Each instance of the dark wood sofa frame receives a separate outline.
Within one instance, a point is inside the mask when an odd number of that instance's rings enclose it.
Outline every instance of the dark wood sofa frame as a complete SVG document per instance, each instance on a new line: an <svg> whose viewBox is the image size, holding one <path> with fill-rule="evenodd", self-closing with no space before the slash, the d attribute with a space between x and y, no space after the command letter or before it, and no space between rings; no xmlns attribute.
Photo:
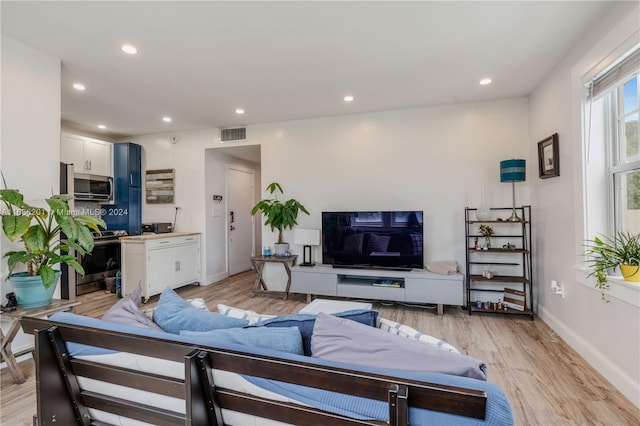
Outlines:
<svg viewBox="0 0 640 426"><path fill-rule="evenodd" d="M61 323L25 316L22 320L23 331L34 334L37 398L37 416L33 423L39 425L89 425L97 423L90 418L88 408L93 408L158 425L223 425L221 409L227 409L297 425L380 425L384 422L359 420L296 404L275 401L218 387L213 381L212 368L247 375L265 378L388 402L391 425L408 425L408 406L417 407L481 419L485 418L487 399L486 392L322 366L278 358L172 341ZM185 380L70 358L64 342L73 342L184 363ZM133 402L124 398L82 390L77 382L79 376L178 398L185 400L186 414L179 413Z"/></svg>

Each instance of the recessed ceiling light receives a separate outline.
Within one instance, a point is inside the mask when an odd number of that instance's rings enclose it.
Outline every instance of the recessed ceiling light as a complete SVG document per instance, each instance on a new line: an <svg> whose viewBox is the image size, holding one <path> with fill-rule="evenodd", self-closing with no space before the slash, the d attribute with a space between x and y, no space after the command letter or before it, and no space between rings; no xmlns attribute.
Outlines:
<svg viewBox="0 0 640 426"><path fill-rule="evenodd" d="M481 85L488 85L492 83L492 79L488 78L484 78L478 83Z"/></svg>
<svg viewBox="0 0 640 426"><path fill-rule="evenodd" d="M99 124L97 127L100 129L106 129L106 126L102 124Z"/></svg>
<svg viewBox="0 0 640 426"><path fill-rule="evenodd" d="M84 91L86 88L84 84L78 83L74 83L73 86L73 88L80 91Z"/></svg>
<svg viewBox="0 0 640 426"><path fill-rule="evenodd" d="M343 98L345 102L352 102L354 99L354 97L350 95L348 95Z"/></svg>
<svg viewBox="0 0 640 426"><path fill-rule="evenodd" d="M171 117L166 116L162 118L163 121L168 123L169 121L170 123L172 121Z"/></svg>
<svg viewBox="0 0 640 426"><path fill-rule="evenodd" d="M244 109L239 108L235 110L236 115L237 114L241 114L240 115L245 113Z"/></svg>
<svg viewBox="0 0 640 426"><path fill-rule="evenodd" d="M121 50L125 53L132 55L134 55L138 53L137 47L127 44L121 46Z"/></svg>

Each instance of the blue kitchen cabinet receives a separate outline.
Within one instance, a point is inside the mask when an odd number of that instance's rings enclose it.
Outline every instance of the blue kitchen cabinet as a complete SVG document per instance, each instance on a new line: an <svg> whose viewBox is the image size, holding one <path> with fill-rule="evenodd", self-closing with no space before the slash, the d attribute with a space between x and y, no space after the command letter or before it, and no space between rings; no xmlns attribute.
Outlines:
<svg viewBox="0 0 640 426"><path fill-rule="evenodd" d="M141 146L133 143L126 142L114 144L114 205L104 206L103 218L109 230L124 229L131 235L141 235L141 229L142 192L141 185L142 180L141 159Z"/></svg>

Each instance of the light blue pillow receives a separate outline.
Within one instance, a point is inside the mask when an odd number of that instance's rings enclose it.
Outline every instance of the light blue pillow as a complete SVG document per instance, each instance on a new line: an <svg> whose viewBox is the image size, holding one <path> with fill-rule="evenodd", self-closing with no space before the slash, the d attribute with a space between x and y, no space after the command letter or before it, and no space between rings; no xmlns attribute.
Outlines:
<svg viewBox="0 0 640 426"><path fill-rule="evenodd" d="M181 330L198 331L206 331L239 327L243 327L248 325L248 320L233 318L194 307L188 302L182 298L171 288L167 287L161 294L157 305L153 315L153 321L166 332L175 334L179 334Z"/></svg>
<svg viewBox="0 0 640 426"><path fill-rule="evenodd" d="M189 331L184 330L179 332L181 336L197 337L203 343L213 346L227 343L243 345L268 349L301 355L303 355L302 338L298 327L257 327L253 328L242 328L224 329L201 332Z"/></svg>

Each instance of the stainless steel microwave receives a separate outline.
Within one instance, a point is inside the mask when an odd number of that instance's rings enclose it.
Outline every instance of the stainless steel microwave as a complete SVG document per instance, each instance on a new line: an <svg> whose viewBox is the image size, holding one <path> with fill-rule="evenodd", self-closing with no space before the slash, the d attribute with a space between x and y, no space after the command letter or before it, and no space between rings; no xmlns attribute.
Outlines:
<svg viewBox="0 0 640 426"><path fill-rule="evenodd" d="M113 178L109 177L84 174L74 174L74 195L76 200L85 201L108 202L113 200Z"/></svg>

